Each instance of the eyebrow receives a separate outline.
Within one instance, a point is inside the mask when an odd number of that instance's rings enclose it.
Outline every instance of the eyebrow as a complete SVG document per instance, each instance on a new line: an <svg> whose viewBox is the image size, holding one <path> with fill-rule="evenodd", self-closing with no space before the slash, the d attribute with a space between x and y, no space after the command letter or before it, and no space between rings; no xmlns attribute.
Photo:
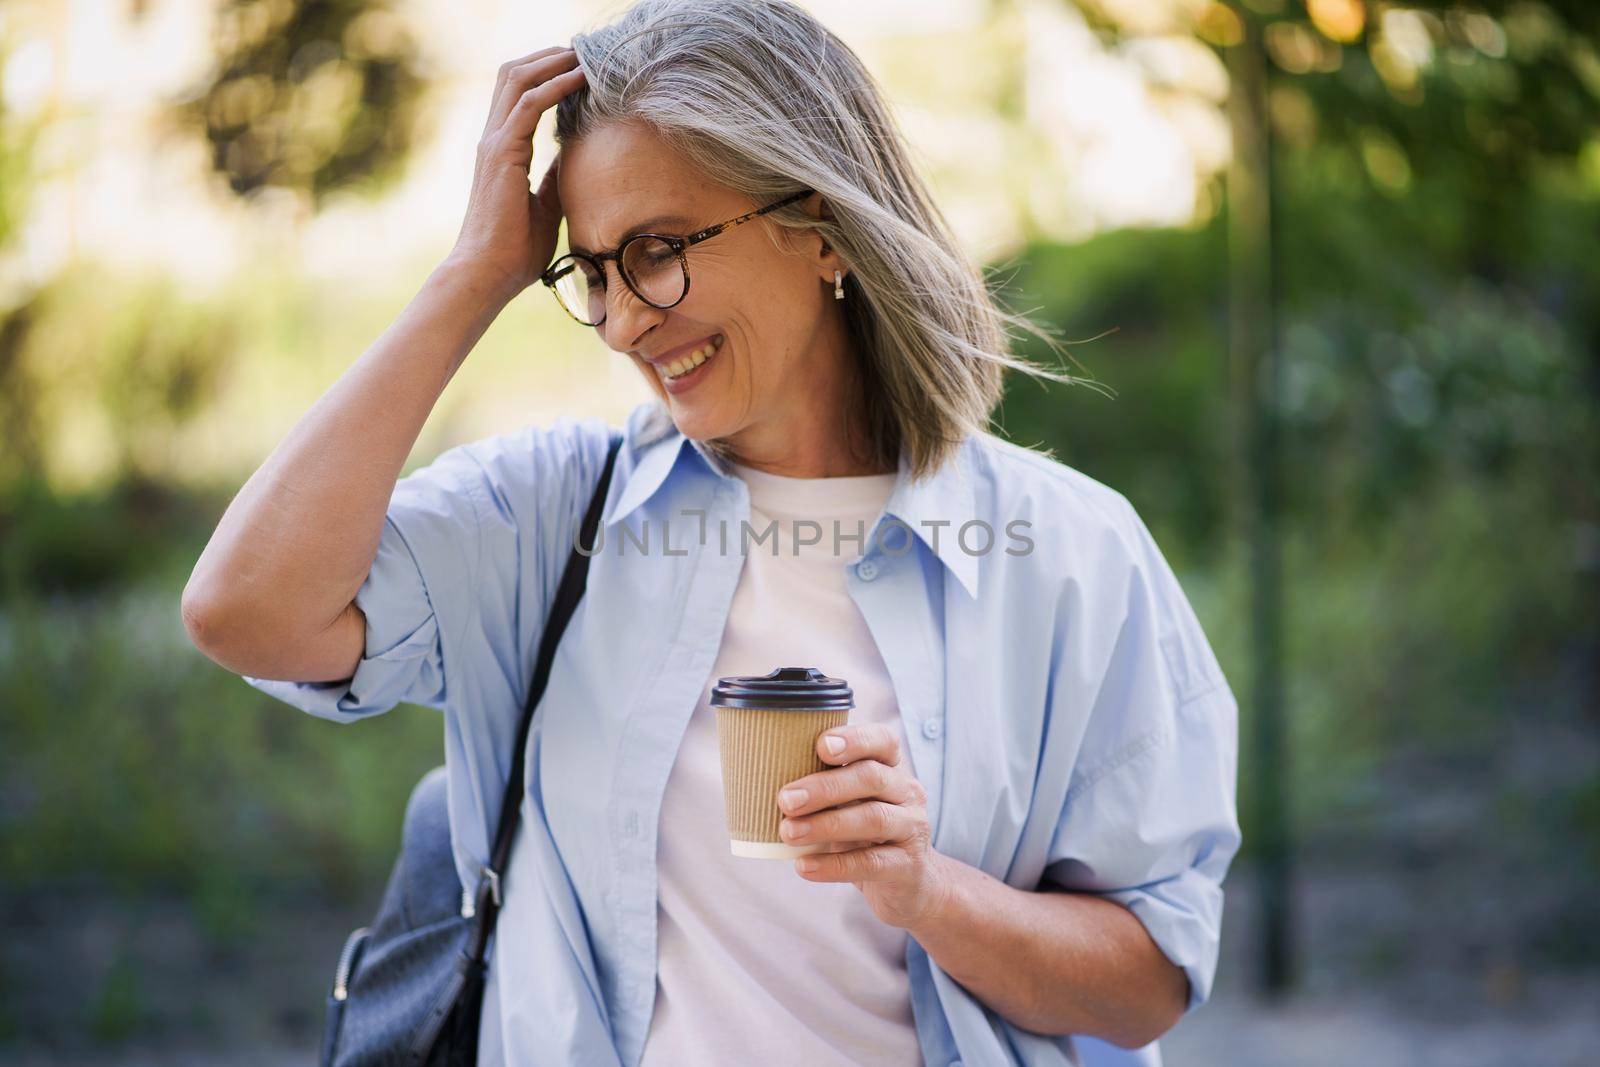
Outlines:
<svg viewBox="0 0 1600 1067"><path fill-rule="evenodd" d="M642 232L648 232L659 226L686 226L692 222L688 217L677 213L668 213L653 216L635 223L622 234L612 248L617 248L630 237ZM592 255L592 251L584 246L571 242L569 237L568 247L571 252Z"/></svg>

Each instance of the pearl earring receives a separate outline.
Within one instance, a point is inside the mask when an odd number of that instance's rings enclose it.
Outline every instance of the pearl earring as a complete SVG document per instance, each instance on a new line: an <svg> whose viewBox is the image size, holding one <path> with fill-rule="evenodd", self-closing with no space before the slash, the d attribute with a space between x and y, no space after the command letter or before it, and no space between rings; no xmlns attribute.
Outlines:
<svg viewBox="0 0 1600 1067"><path fill-rule="evenodd" d="M840 271L835 270L835 288L834 293L836 300L843 300L845 295L842 284L842 276Z"/></svg>

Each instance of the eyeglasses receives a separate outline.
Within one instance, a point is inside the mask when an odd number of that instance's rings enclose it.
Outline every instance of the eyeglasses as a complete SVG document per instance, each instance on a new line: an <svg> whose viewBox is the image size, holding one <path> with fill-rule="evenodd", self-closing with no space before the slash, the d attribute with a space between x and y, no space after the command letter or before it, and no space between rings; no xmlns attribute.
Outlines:
<svg viewBox="0 0 1600 1067"><path fill-rule="evenodd" d="M806 189L767 206L701 230L687 237L642 233L629 236L615 251L595 253L567 253L556 260L541 274L540 281L551 288L562 307L583 326L599 326L606 318L606 260L615 260L623 281L636 296L652 307L665 310L679 304L688 294L690 281L685 249L718 235L735 226L806 197L812 190Z"/></svg>

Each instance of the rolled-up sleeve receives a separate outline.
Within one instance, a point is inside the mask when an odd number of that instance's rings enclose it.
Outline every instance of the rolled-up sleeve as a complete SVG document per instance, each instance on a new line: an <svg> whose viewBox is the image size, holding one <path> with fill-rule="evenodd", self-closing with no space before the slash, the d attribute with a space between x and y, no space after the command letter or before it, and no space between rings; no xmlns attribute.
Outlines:
<svg viewBox="0 0 1600 1067"><path fill-rule="evenodd" d="M373 563L354 599L366 617L365 649L351 678L335 682L296 682L243 676L250 685L310 714L338 722L357 721L406 702L448 710L502 714L488 730L492 745L516 725L507 718L519 708L553 592L571 549L575 529L605 458L611 432L603 419L562 416L550 423L455 446L395 483Z"/></svg>
<svg viewBox="0 0 1600 1067"><path fill-rule="evenodd" d="M1067 889L1095 892L1129 907L1165 955L1188 975L1191 1010L1209 999L1218 958L1225 874L1242 841L1236 813L1237 703L1178 583L1142 522L1128 509L1137 556L1127 590L1126 611L1088 719L1087 730L1049 850L1045 878Z"/></svg>
<svg viewBox="0 0 1600 1067"><path fill-rule="evenodd" d="M396 482L371 570L354 598L367 619L364 653L350 679L330 682L298 682L242 676L248 684L313 715L346 723L384 712L403 702L442 708L448 696L445 663L446 633L460 633L470 622L473 605L469 592L475 587L483 546L484 469L463 445Z"/></svg>

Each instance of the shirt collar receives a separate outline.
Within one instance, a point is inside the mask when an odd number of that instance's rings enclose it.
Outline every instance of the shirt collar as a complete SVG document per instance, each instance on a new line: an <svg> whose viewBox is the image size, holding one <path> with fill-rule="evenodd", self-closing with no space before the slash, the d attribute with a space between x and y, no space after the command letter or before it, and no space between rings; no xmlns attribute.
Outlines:
<svg viewBox="0 0 1600 1067"><path fill-rule="evenodd" d="M979 557L962 549L959 534L964 524L978 518L970 451L974 440L970 434L937 470L919 480L913 480L907 455L900 456L896 480L883 511L904 523L955 576L970 596L978 596L980 567ZM635 409L626 423L624 451L632 458L623 487L601 520L607 527L622 520L655 495L681 461L692 450L715 476L731 480L737 478L724 461L702 442L682 435L661 404L648 402ZM880 540L895 554L903 554L904 534L886 530ZM993 550L1000 534L992 528L977 539Z"/></svg>

